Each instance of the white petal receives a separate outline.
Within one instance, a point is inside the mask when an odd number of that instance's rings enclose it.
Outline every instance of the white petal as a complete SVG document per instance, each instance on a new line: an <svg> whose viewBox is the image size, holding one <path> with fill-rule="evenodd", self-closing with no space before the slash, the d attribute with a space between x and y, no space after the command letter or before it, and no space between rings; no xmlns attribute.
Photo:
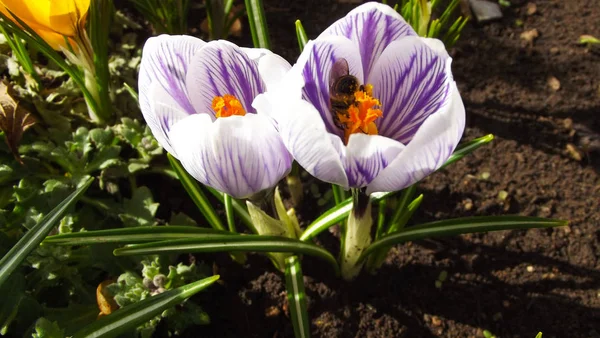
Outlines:
<svg viewBox="0 0 600 338"><path fill-rule="evenodd" d="M351 40L357 45L361 59L366 81L371 81L369 74L370 74L374 64L386 47L387 45L404 37L417 35L410 25L395 11L390 7L386 5L374 2L370 2L356 8L350 12L343 18L334 23L319 36L317 40L329 35L343 36Z"/></svg>
<svg viewBox="0 0 600 338"><path fill-rule="evenodd" d="M166 91L159 83L155 82L150 87L149 94L152 99L149 106L146 111L145 118L147 124L155 137L159 143L167 152L171 153L174 157L178 158L178 156L174 150L168 137L169 132L176 122L190 116L189 114L180 107L175 99L169 95Z"/></svg>
<svg viewBox="0 0 600 338"><path fill-rule="evenodd" d="M386 168L401 152L406 147L399 142L379 135L368 135L360 133L351 134L344 156L343 160L350 187L359 188L366 186Z"/></svg>
<svg viewBox="0 0 600 338"><path fill-rule="evenodd" d="M220 191L227 193L236 198L246 198L262 190L272 187L288 173L291 166L292 158L282 142L280 137L268 118L254 114L250 114L220 118L213 122L210 116L206 114L197 114L188 117L175 124L169 135L173 146L186 170L199 181Z"/></svg>
<svg viewBox="0 0 600 338"><path fill-rule="evenodd" d="M349 67L349 74L355 76L361 84L364 79L360 57L357 46L345 37L333 36L328 36L317 40L308 42L300 56L297 63L292 67L292 72L297 72L302 74L305 83L304 90L304 95L305 99L314 105L325 123L328 132L342 136L344 134L334 124L330 107L330 85L331 71L334 63L340 59L345 59Z"/></svg>
<svg viewBox="0 0 600 338"><path fill-rule="evenodd" d="M270 53L263 56L258 60L258 65L259 73L262 79L266 86L267 91L271 89L277 88L280 84L287 72L291 69L291 65L284 59L278 55Z"/></svg>
<svg viewBox="0 0 600 338"><path fill-rule="evenodd" d="M159 83L171 97L173 97L180 107L189 114L195 113L187 96L187 92L185 82L186 75L190 61L194 54L202 48L206 43L199 39L189 36L177 36L161 35L147 40L144 46L140 68L138 87L140 105L146 119L151 99L153 98L149 95L150 85L155 82Z"/></svg>
<svg viewBox="0 0 600 338"><path fill-rule="evenodd" d="M214 114L212 107L213 99L217 96L222 96L228 94L235 96L241 103L246 112L252 112L251 104L255 97L265 89L259 74L257 61L250 59L242 49L234 44L223 40L209 42L192 58L186 80L188 94L195 110L200 113Z"/></svg>
<svg viewBox="0 0 600 338"><path fill-rule="evenodd" d="M375 64L371 76L374 96L382 102L383 117L375 121L380 134L395 139L404 144L408 144L423 122L432 114L440 110L450 102L450 91L452 79L450 64L451 60L445 50L439 52L431 48L425 41L432 42L432 38L427 40L416 37L407 37L398 41L392 42L385 50Z"/></svg>
<svg viewBox="0 0 600 338"><path fill-rule="evenodd" d="M452 102L441 111L430 115L417 132L412 140L393 162L374 179L367 187L367 193L397 191L416 183L442 166L455 149L464 131L465 119L465 109L455 83L452 83Z"/></svg>
<svg viewBox="0 0 600 338"><path fill-rule="evenodd" d="M269 97L269 95L258 96L254 103L260 114L264 113L274 118L277 124L279 132L285 145L297 162L312 175L323 181L337 184L348 189L348 182L340 156L340 149L341 139L336 135L329 134L319 113L309 102L303 100L283 97Z"/></svg>

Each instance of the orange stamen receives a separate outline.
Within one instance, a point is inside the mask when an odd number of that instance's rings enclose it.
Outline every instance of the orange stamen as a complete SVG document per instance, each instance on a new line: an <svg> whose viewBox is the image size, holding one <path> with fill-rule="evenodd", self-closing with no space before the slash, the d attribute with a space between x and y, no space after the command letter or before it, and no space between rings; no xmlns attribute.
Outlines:
<svg viewBox="0 0 600 338"><path fill-rule="evenodd" d="M373 86L369 84L363 86L363 90L359 90L354 93L354 102L348 109L346 114L338 113L338 117L340 122L345 125L345 143L347 144L351 134L358 133L362 133L370 135L377 135L378 131L374 120L383 116L381 109L375 107L378 106L382 106L379 100L372 97L372 92Z"/></svg>
<svg viewBox="0 0 600 338"><path fill-rule="evenodd" d="M234 96L229 94L226 94L222 96L217 96L213 99L212 103L212 107L216 114L215 115L217 118L233 116L234 115L244 116L246 113L240 101Z"/></svg>

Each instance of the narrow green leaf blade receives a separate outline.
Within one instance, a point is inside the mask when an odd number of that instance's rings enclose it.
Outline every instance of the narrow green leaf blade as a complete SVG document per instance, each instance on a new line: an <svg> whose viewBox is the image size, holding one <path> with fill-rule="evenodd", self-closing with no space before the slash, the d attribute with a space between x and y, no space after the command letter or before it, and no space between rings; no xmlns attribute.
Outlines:
<svg viewBox="0 0 600 338"><path fill-rule="evenodd" d="M217 235L198 238L173 240L163 241L132 245L117 249L113 252L115 256L135 255L185 253L226 252L289 252L297 254L306 254L320 258L328 262L338 274L339 270L336 259L326 250L316 245L293 239L276 236L246 235L234 235Z"/></svg>
<svg viewBox="0 0 600 338"><path fill-rule="evenodd" d="M448 159L444 165L438 170L440 170L453 163L461 159L465 156L469 154L482 146L491 142L494 138L494 134L489 134L482 137L473 140L462 145L456 150L454 152Z"/></svg>
<svg viewBox="0 0 600 338"><path fill-rule="evenodd" d="M182 239L194 237L200 237L216 235L233 235L232 233L215 229L189 226L152 226L150 227L139 227L112 229L72 233L50 236L44 240L44 243L58 245L67 245L71 246L80 245L91 245L112 243L113 244L124 244L143 243L174 239Z"/></svg>
<svg viewBox="0 0 600 338"><path fill-rule="evenodd" d="M141 301L118 310L105 317L101 318L73 335L74 338L93 337L114 337L134 329L140 325L166 310L182 302L193 295L211 285L219 279L220 275L216 275L183 286L145 299Z"/></svg>
<svg viewBox="0 0 600 338"><path fill-rule="evenodd" d="M263 48L270 49L270 43L268 29L265 17L264 9L263 5L262 0L245 0L246 9L247 13L254 46L256 48Z"/></svg>
<svg viewBox="0 0 600 338"><path fill-rule="evenodd" d="M226 230L217 214L198 184L194 178L186 171L178 160L170 154L167 154L168 158L173 169L176 173L185 189L193 201L212 227L215 229Z"/></svg>
<svg viewBox="0 0 600 338"><path fill-rule="evenodd" d="M321 232L341 221L347 218L352 208L352 198L348 198L324 213L309 225L300 237L300 240L306 241L316 236ZM371 202L377 202L390 196L396 192L387 192L385 193L375 193L371 194Z"/></svg>
<svg viewBox="0 0 600 338"><path fill-rule="evenodd" d="M233 210L242 221L247 226L256 234L257 232L251 218L245 205L241 203L236 199L232 199L232 206ZM205 188L215 197L220 200L224 200L224 193L218 191L210 187L206 186Z"/></svg>
<svg viewBox="0 0 600 338"><path fill-rule="evenodd" d="M286 258L285 275L287 296L290 312L290 316L294 329L295 337L298 338L310 337L310 323L308 315L303 276L300 261L297 255Z"/></svg>
<svg viewBox="0 0 600 338"><path fill-rule="evenodd" d="M23 236L19 241L0 261L0 286L10 277L11 273L19 267L21 263L43 240L61 218L68 208L79 199L91 184L94 178L90 177L78 188L47 215L36 225Z"/></svg>
<svg viewBox="0 0 600 338"><path fill-rule="evenodd" d="M568 221L534 217L518 216L484 216L482 217L469 217L438 221L423 224L405 229L395 233L388 235L373 243L365 250L359 259L360 262L377 250L410 241L434 237L447 236L463 234L504 230L540 228L563 226L568 225Z"/></svg>
<svg viewBox="0 0 600 338"><path fill-rule="evenodd" d="M296 34L299 46L300 51L301 53L304 48L304 47L308 42L308 38L303 26L300 20L296 20L295 25L296 30Z"/></svg>
<svg viewBox="0 0 600 338"><path fill-rule="evenodd" d="M334 207L330 209L324 213L309 225L300 237L300 240L305 241L309 240L317 235L321 232L333 225L347 218L352 208L352 199L348 198Z"/></svg>

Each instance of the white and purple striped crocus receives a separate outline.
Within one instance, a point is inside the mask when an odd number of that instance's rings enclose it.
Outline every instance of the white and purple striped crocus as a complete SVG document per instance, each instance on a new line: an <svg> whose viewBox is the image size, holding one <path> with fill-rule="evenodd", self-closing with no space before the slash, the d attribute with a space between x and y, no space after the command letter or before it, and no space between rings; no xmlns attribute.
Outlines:
<svg viewBox="0 0 600 338"><path fill-rule="evenodd" d="M284 142L298 163L315 177L348 188L365 188L366 193L396 191L415 183L442 166L454 150L464 130L465 110L451 73L451 59L440 40L420 38L398 13L388 6L377 3L368 3L358 7L332 25L313 41L308 43L287 77L286 86L262 96L255 104L267 110L275 117ZM348 74L355 77L359 86L355 86L354 96L346 100L347 110L333 109L336 93L331 93L337 79L345 74L339 60L346 66ZM297 100L301 93L304 100Z"/></svg>
<svg viewBox="0 0 600 338"><path fill-rule="evenodd" d="M275 127L271 118L258 112L251 106L255 97L277 83L291 66L283 59L267 50L241 48L227 41L215 41L207 42L188 36L174 36L162 35L148 40L144 46L139 78L139 96L142 113L157 140L167 151L180 160L185 169L200 182L237 198L246 198L265 189L272 187L290 171L292 159Z"/></svg>

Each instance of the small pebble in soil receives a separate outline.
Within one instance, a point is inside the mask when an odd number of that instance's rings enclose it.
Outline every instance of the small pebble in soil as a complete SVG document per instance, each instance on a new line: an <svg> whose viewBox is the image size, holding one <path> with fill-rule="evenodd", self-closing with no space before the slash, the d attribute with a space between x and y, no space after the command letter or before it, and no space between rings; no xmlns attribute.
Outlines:
<svg viewBox="0 0 600 338"><path fill-rule="evenodd" d="M437 327L438 326L442 325L442 322L440 318L436 316L432 316L431 319L431 321L432 325Z"/></svg>
<svg viewBox="0 0 600 338"><path fill-rule="evenodd" d="M566 151L570 158L571 158L574 160L579 162L580 161L583 159L583 152L578 149L574 144L568 143L566 146Z"/></svg>
<svg viewBox="0 0 600 338"><path fill-rule="evenodd" d="M527 4L527 7L526 14L530 16L536 13L537 11L537 7L535 3L530 2L530 3Z"/></svg>
<svg viewBox="0 0 600 338"><path fill-rule="evenodd" d="M534 271L534 267L530 265L526 267L526 269L528 272L532 272Z"/></svg>
<svg viewBox="0 0 600 338"><path fill-rule="evenodd" d="M470 211L473 207L473 201L469 198L466 199L462 201L462 205L465 211Z"/></svg>
<svg viewBox="0 0 600 338"><path fill-rule="evenodd" d="M557 91L560 90L561 86L561 84L559 80L555 77L553 76L549 76L547 80L548 85L553 91Z"/></svg>
<svg viewBox="0 0 600 338"><path fill-rule="evenodd" d="M270 306L272 307L268 307L265 311L265 317L270 318L280 316L278 315L282 312L281 311L277 306Z"/></svg>
<svg viewBox="0 0 600 338"><path fill-rule="evenodd" d="M539 33L537 29L533 28L535 29L528 30L522 33L521 32L520 38L528 44L531 45L533 44L534 40L538 38L539 37Z"/></svg>

